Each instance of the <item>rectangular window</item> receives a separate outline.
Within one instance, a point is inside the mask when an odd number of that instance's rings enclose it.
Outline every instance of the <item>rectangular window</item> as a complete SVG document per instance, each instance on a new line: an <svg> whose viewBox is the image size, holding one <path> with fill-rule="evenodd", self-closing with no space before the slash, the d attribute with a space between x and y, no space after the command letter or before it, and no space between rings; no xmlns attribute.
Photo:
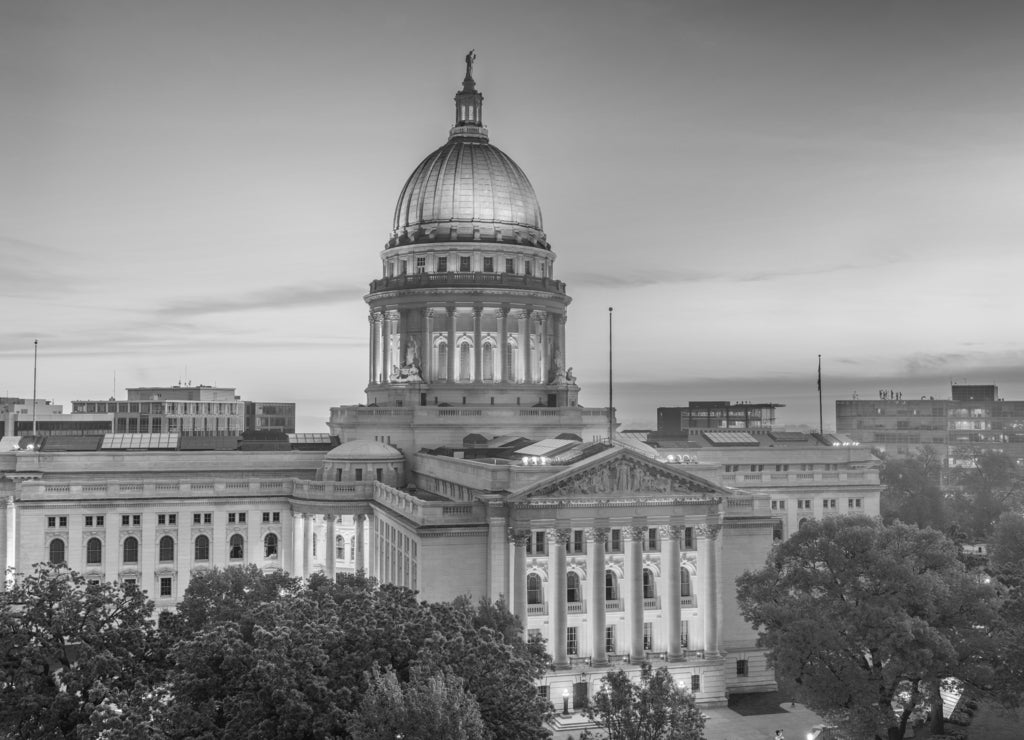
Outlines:
<svg viewBox="0 0 1024 740"><path fill-rule="evenodd" d="M583 553L585 552L584 537L584 532L581 530L573 530L573 552L577 554Z"/></svg>
<svg viewBox="0 0 1024 740"><path fill-rule="evenodd" d="M135 586L136 584L136 579L132 578L124 578L123 581L124 585L129 586Z"/></svg>
<svg viewBox="0 0 1024 740"><path fill-rule="evenodd" d="M775 466L777 472L784 472L789 470L789 465L787 464L778 464Z"/></svg>
<svg viewBox="0 0 1024 740"><path fill-rule="evenodd" d="M617 553L622 551L622 544L621 529L612 529L609 543L611 552Z"/></svg>
<svg viewBox="0 0 1024 740"><path fill-rule="evenodd" d="M129 515L122 515L121 520L121 525L124 526L129 526L130 522L130 518Z"/></svg>
<svg viewBox="0 0 1024 740"><path fill-rule="evenodd" d="M357 468L354 470L355 476L355 480L358 481L362 481L363 479L363 471L361 468Z"/></svg>
<svg viewBox="0 0 1024 740"><path fill-rule="evenodd" d="M236 514L233 512L229 513L228 514L228 523L235 523L236 521Z"/></svg>
<svg viewBox="0 0 1024 740"><path fill-rule="evenodd" d="M505 258L505 272L509 274L515 274L514 259L510 258Z"/></svg>
<svg viewBox="0 0 1024 740"><path fill-rule="evenodd" d="M577 655L578 653L577 631L578 631L577 627L567 627L566 646L568 656L569 655Z"/></svg>
<svg viewBox="0 0 1024 740"><path fill-rule="evenodd" d="M160 525L165 525L166 523L165 518L166 520L166 515L162 514L158 514L158 520L157 524Z"/></svg>
<svg viewBox="0 0 1024 740"><path fill-rule="evenodd" d="M417 257L415 265L416 265L416 273L421 274L426 272L426 257Z"/></svg>
<svg viewBox="0 0 1024 740"><path fill-rule="evenodd" d="M545 531L536 531L535 534L535 539L536 543L535 550L536 554L541 555L545 553Z"/></svg>
<svg viewBox="0 0 1024 740"><path fill-rule="evenodd" d="M858 498L849 498L848 501L848 509L858 509L862 508L862 499Z"/></svg>
<svg viewBox="0 0 1024 740"><path fill-rule="evenodd" d="M93 517L91 516L85 516L84 526L88 527L92 527L93 525Z"/></svg>
<svg viewBox="0 0 1024 740"><path fill-rule="evenodd" d="M247 516L245 512L240 512L238 515L238 519L239 523L245 523L246 521L246 516Z"/></svg>
<svg viewBox="0 0 1024 740"><path fill-rule="evenodd" d="M684 527L684 549L689 550L694 549L694 532L693 527Z"/></svg>
<svg viewBox="0 0 1024 740"><path fill-rule="evenodd" d="M66 528L67 526L67 516L59 516L58 519L58 527L62 528Z"/></svg>
<svg viewBox="0 0 1024 740"><path fill-rule="evenodd" d="M55 516L47 517L47 527L52 528L56 527L57 518Z"/></svg>
<svg viewBox="0 0 1024 740"><path fill-rule="evenodd" d="M135 526L141 526L141 515L137 514L136 515L132 515L132 525Z"/></svg>
<svg viewBox="0 0 1024 740"><path fill-rule="evenodd" d="M100 515L96 516L96 526L99 527L104 526L105 520L105 519L104 515Z"/></svg>
<svg viewBox="0 0 1024 740"><path fill-rule="evenodd" d="M208 524L212 523L212 513L204 513L203 516L203 522L204 524Z"/></svg>
<svg viewBox="0 0 1024 740"><path fill-rule="evenodd" d="M541 629L536 628L528 629L528 642L532 642L539 641L543 637Z"/></svg>
<svg viewBox="0 0 1024 740"><path fill-rule="evenodd" d="M608 654L612 654L616 652L616 647L615 626L607 626L605 632L606 630L605 640L606 638L606 651Z"/></svg>
<svg viewBox="0 0 1024 740"><path fill-rule="evenodd" d="M494 272L494 257L483 257L483 271L489 273Z"/></svg>
<svg viewBox="0 0 1024 740"><path fill-rule="evenodd" d="M645 651L649 651L653 650L653 623L649 622L643 622L643 648Z"/></svg>
<svg viewBox="0 0 1024 740"><path fill-rule="evenodd" d="M471 271L471 258L468 256L459 256L459 272L467 272Z"/></svg>
<svg viewBox="0 0 1024 740"><path fill-rule="evenodd" d="M680 647L684 649L688 648L688 626L689 622L685 620L680 623Z"/></svg>
<svg viewBox="0 0 1024 740"><path fill-rule="evenodd" d="M736 660L736 676L748 676L748 661L744 659Z"/></svg>
<svg viewBox="0 0 1024 740"><path fill-rule="evenodd" d="M532 266L532 261L528 260L524 264L524 274L528 276L532 275L533 271Z"/></svg>
<svg viewBox="0 0 1024 740"><path fill-rule="evenodd" d="M376 479L379 483L383 481L383 468L376 468L375 471Z"/></svg>
<svg viewBox="0 0 1024 740"><path fill-rule="evenodd" d="M160 580L160 597L168 597L172 596L172 578L168 577L162 577Z"/></svg>
<svg viewBox="0 0 1024 740"><path fill-rule="evenodd" d="M700 691L701 683L699 675L695 674L691 676L691 692L695 693Z"/></svg>
<svg viewBox="0 0 1024 740"><path fill-rule="evenodd" d="M647 549L650 551L656 551L659 549L658 530L657 528L648 528L647 537Z"/></svg>
<svg viewBox="0 0 1024 740"><path fill-rule="evenodd" d="M275 522L280 522L280 512L273 512L272 517L272 521Z"/></svg>
<svg viewBox="0 0 1024 740"><path fill-rule="evenodd" d="M262 515L262 520L265 524L266 523L270 522L270 512L263 512Z"/></svg>
<svg viewBox="0 0 1024 740"><path fill-rule="evenodd" d="M436 272L442 273L447 271L447 257L443 256L437 258L436 267Z"/></svg>

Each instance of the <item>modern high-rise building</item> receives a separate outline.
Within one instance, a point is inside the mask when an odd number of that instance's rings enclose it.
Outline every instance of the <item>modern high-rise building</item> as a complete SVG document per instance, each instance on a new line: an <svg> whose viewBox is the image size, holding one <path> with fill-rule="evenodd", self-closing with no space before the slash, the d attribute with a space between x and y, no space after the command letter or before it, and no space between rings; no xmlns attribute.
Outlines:
<svg viewBox="0 0 1024 740"><path fill-rule="evenodd" d="M857 497L859 510L878 513L878 484L868 458L843 455L826 445L784 451L800 469L766 473L784 454L756 444L717 445L713 451L675 454L618 439L611 408L583 408L567 349L568 287L554 276L555 255L543 228L538 200L524 172L489 140L469 56L447 141L415 168L400 192L391 231L382 254L383 276L370 283L366 404L331 408L328 435L290 435L287 449L194 449L167 439L167 449L141 448L127 432L91 450L56 452L22 449L0 453L2 565L22 572L40 560L67 562L91 579L135 580L164 608L173 608L195 571L245 562L302 576L360 569L381 581L414 589L426 600L505 598L528 634L545 637L554 666L539 688L557 702L569 691L574 707L585 702L611 664L636 673L642 660L665 666L704 705L723 704L729 693L774 689L774 676L736 604L735 579L763 564L776 537L799 524L782 518L778 500L811 501L802 517L824 517L847 512L826 502ZM153 415L182 420L175 403L232 403L230 400L138 398L149 405L151 446ZM758 469L756 481L735 470L731 455Z"/></svg>

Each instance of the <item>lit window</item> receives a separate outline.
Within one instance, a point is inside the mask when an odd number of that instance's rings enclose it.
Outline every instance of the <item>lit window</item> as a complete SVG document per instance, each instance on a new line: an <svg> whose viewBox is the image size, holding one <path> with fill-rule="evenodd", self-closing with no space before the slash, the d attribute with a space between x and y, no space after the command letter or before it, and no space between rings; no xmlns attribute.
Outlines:
<svg viewBox="0 0 1024 740"><path fill-rule="evenodd" d="M172 537L168 536L165 536L160 539L159 546L159 561L164 562L173 561L174 557L174 541Z"/></svg>
<svg viewBox="0 0 1024 740"><path fill-rule="evenodd" d="M172 578L168 577L164 577L160 579L160 597L169 597L173 595L172 586Z"/></svg>
<svg viewBox="0 0 1024 740"><path fill-rule="evenodd" d="M579 603L581 600L581 592L579 576L576 572L570 571L567 576L566 584L567 602L572 603Z"/></svg>
<svg viewBox="0 0 1024 740"><path fill-rule="evenodd" d="M241 534L237 534L232 535L229 541L229 558L235 560L243 559L244 547L244 539Z"/></svg>
<svg viewBox="0 0 1024 740"><path fill-rule="evenodd" d="M566 642L567 655L577 655L578 651L577 628L575 627L567 627Z"/></svg>
<svg viewBox="0 0 1024 740"><path fill-rule="evenodd" d="M653 623L649 622L645 622L643 625L643 649L646 651L653 651Z"/></svg>
<svg viewBox="0 0 1024 740"><path fill-rule="evenodd" d="M607 626L605 631L606 633L605 637L606 641L606 652L610 654L615 653L616 649L616 645L615 626Z"/></svg>
<svg viewBox="0 0 1024 740"><path fill-rule="evenodd" d="M265 557L268 558L276 557L278 553L278 539L276 534L272 533L268 533L264 540Z"/></svg>
<svg viewBox="0 0 1024 740"><path fill-rule="evenodd" d="M527 575L527 604L539 604L543 603L543 592L541 579L538 574L532 573Z"/></svg>

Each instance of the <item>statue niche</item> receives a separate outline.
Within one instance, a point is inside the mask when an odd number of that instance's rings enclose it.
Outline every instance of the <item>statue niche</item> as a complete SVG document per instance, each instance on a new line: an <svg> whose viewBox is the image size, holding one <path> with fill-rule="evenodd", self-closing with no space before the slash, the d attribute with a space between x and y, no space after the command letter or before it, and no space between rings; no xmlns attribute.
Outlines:
<svg viewBox="0 0 1024 740"><path fill-rule="evenodd" d="M391 382L405 383L416 382L422 382L420 366L420 359L418 343L415 337L411 337L406 341L404 360L401 366L394 366L392 371Z"/></svg>

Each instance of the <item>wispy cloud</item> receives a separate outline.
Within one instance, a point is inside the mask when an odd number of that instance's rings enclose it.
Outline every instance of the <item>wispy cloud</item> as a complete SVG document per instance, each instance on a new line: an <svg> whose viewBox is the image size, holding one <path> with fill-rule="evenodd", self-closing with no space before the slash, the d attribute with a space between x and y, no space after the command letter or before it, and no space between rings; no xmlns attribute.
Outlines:
<svg viewBox="0 0 1024 740"><path fill-rule="evenodd" d="M570 279L573 286L620 287L641 287L708 282L768 282L802 276L829 275L878 267L876 262L869 265L862 262L844 262L817 266L811 265L800 267L788 266L784 268L766 270L744 269L709 271L693 269L676 270L668 269L652 269L601 272L595 271L575 272ZM896 260L892 257L889 262Z"/></svg>
<svg viewBox="0 0 1024 740"><path fill-rule="evenodd" d="M182 317L261 310L274 310L321 305L337 304L361 298L367 290L360 284L349 284L312 286L301 284L295 285L279 286L232 296L221 296L199 297L171 302L156 310L156 315Z"/></svg>

